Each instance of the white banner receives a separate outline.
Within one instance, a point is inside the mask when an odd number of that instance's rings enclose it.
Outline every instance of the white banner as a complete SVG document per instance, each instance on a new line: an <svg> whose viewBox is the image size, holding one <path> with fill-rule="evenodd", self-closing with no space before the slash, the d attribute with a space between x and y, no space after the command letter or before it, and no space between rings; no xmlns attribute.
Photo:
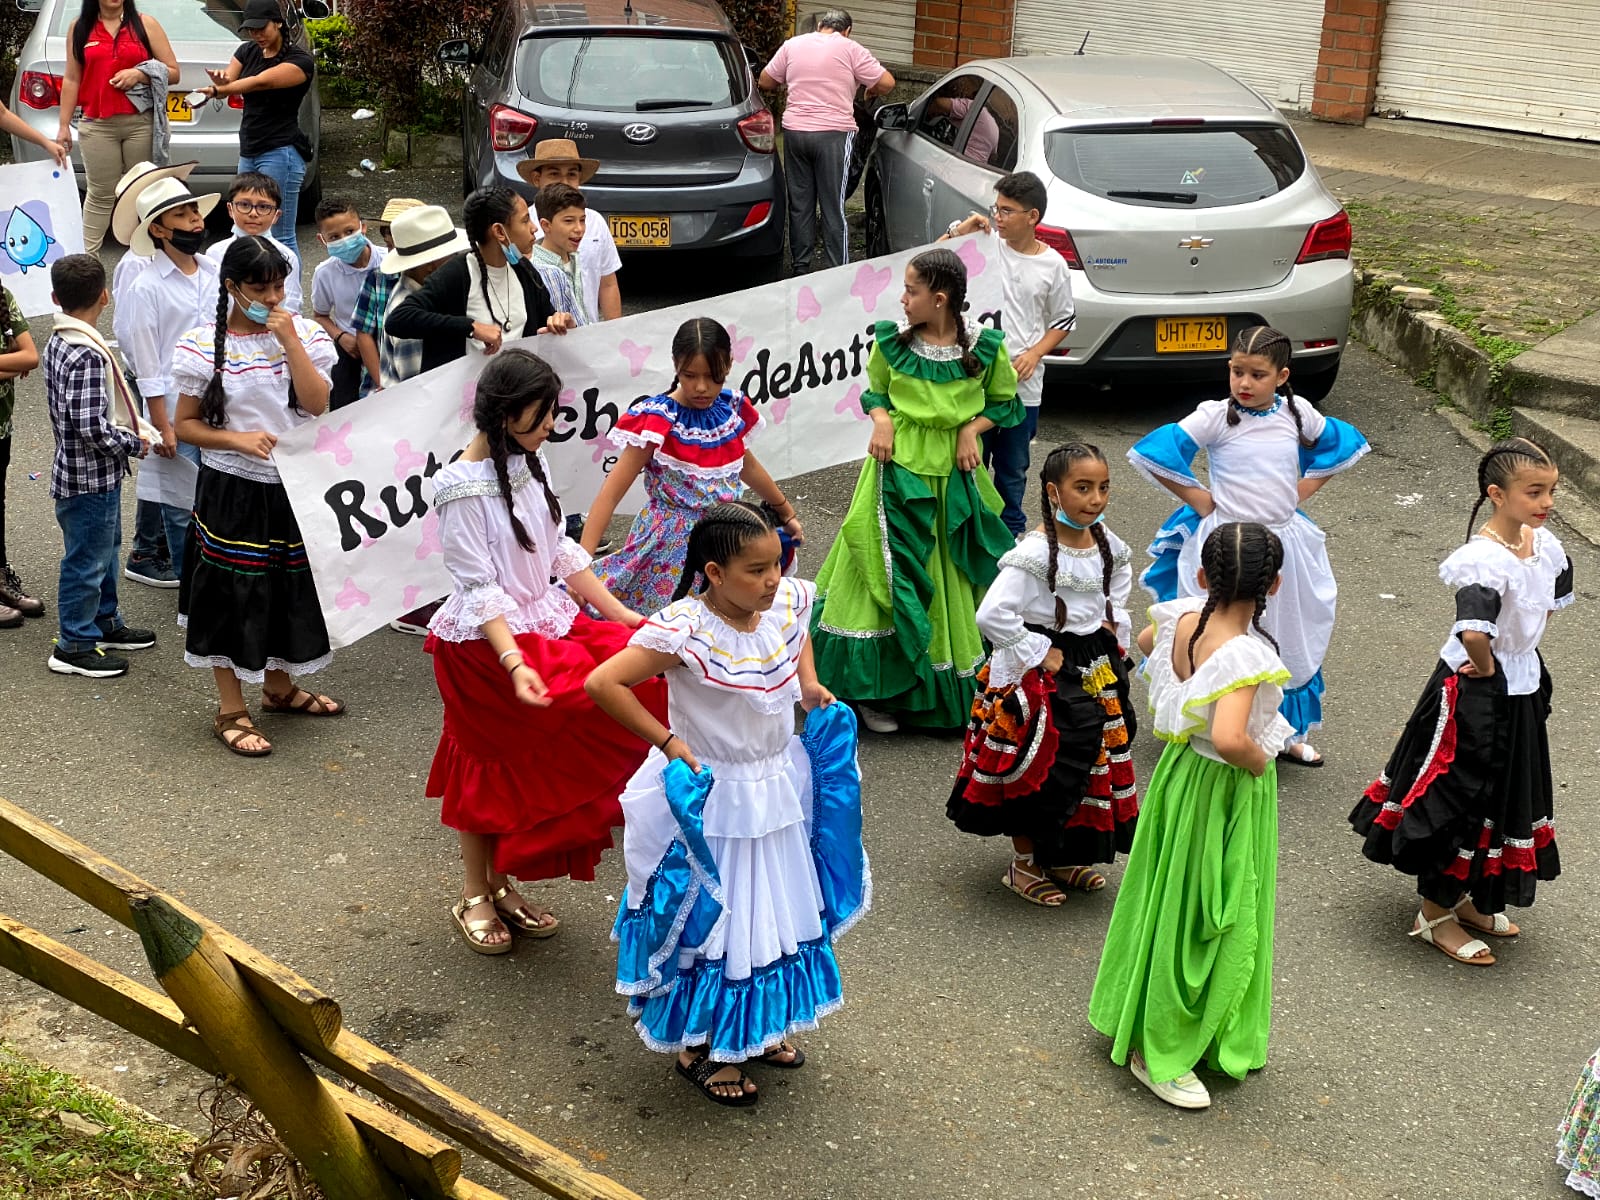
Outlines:
<svg viewBox="0 0 1600 1200"><path fill-rule="evenodd" d="M84 245L77 187L72 170L58 167L52 160L0 166L0 276L0 283L12 291L27 316L40 316L57 311L51 300L50 265L65 255L83 252ZM43 339L35 338L42 351Z"/></svg>
<svg viewBox="0 0 1600 1200"><path fill-rule="evenodd" d="M567 513L583 513L618 455L607 434L632 401L665 391L673 376L669 344L680 325L691 317L710 316L729 328L735 365L728 384L744 390L763 416L749 445L775 478L784 478L863 458L870 425L859 404L875 320L904 320L899 301L910 251L739 292L520 342L547 360L564 381L555 432L546 449L556 490ZM461 451L474 434L470 382L490 360L474 354L299 427L279 439L273 456L299 523L333 646L346 646L397 616L451 591L431 503L433 475ZM979 236L952 244L969 268L969 320L998 324L1001 299L1000 267Z"/></svg>

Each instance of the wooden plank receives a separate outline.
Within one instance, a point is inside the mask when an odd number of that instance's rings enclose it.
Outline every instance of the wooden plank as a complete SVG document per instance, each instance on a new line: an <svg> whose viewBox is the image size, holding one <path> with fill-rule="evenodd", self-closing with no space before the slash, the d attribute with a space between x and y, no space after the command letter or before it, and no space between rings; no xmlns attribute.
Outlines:
<svg viewBox="0 0 1600 1200"><path fill-rule="evenodd" d="M133 928L129 897L154 894L160 890L23 809L0 798L0 849L118 922ZM342 1016L337 1003L287 968L169 896L166 901L207 930L222 951L234 961L276 1021L294 1034L297 1042L309 1038L331 1043L341 1028Z"/></svg>
<svg viewBox="0 0 1600 1200"><path fill-rule="evenodd" d="M329 1089L383 1164L405 1187L407 1194L415 1200L448 1200L455 1195L460 1176L461 1156L458 1150L413 1125L404 1118L355 1093L337 1087L324 1080L324 1086Z"/></svg>
<svg viewBox="0 0 1600 1200"><path fill-rule="evenodd" d="M417 1069L347 1031L341 1033L333 1045L300 1044L306 1054L342 1076L376 1094L413 1117L560 1200L642 1200L637 1194L604 1176L590 1171L575 1159L480 1106Z"/></svg>
<svg viewBox="0 0 1600 1200"><path fill-rule="evenodd" d="M506 1200L503 1196L483 1186L463 1178L458 1180L450 1193L450 1200Z"/></svg>

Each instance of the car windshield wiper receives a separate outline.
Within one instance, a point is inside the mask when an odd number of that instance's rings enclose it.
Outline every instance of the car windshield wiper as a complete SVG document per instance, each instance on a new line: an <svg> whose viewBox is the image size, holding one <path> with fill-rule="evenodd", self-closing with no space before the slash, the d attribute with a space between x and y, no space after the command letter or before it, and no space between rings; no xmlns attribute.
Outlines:
<svg viewBox="0 0 1600 1200"><path fill-rule="evenodd" d="M636 102L635 111L643 112L676 109L690 109L709 108L714 106L712 101L706 101L682 99L664 99L642 99Z"/></svg>
<svg viewBox="0 0 1600 1200"><path fill-rule="evenodd" d="M1123 198L1191 204L1195 203L1199 197L1194 193L1135 190L1126 191L1110 191L1105 194L1110 198Z"/></svg>

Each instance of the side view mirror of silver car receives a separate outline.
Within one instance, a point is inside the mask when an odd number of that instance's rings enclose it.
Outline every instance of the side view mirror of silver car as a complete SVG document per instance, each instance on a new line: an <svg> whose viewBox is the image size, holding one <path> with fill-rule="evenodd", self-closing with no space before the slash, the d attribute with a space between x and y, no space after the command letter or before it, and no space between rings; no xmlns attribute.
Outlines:
<svg viewBox="0 0 1600 1200"><path fill-rule="evenodd" d="M908 106L902 103L884 105L876 111L875 118L877 126L880 130L902 130L911 128L912 123L909 115Z"/></svg>
<svg viewBox="0 0 1600 1200"><path fill-rule="evenodd" d="M450 65L462 67L470 67L475 62L475 56L469 43L464 39L453 39L444 43L439 47L438 56L440 61Z"/></svg>
<svg viewBox="0 0 1600 1200"><path fill-rule="evenodd" d="M44 6L44 0L16 0L16 6L18 10L28 13L37 13L41 12Z"/></svg>
<svg viewBox="0 0 1600 1200"><path fill-rule="evenodd" d="M301 0L301 12L305 18L315 20L325 19L332 14L332 6L324 0Z"/></svg>

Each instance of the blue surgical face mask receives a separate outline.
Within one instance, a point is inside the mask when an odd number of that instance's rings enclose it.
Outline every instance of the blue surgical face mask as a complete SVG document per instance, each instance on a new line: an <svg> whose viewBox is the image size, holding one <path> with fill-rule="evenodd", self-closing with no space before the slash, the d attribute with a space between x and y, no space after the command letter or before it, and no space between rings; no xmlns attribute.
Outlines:
<svg viewBox="0 0 1600 1200"><path fill-rule="evenodd" d="M1085 530L1101 523L1105 515L1103 511L1095 517L1094 521L1085 524L1081 524L1071 519L1058 507L1055 511L1055 517L1058 522L1076 530Z"/></svg>
<svg viewBox="0 0 1600 1200"><path fill-rule="evenodd" d="M368 248L368 242L364 234L360 232L327 244L326 248L330 255L348 264L354 264Z"/></svg>
<svg viewBox="0 0 1600 1200"><path fill-rule="evenodd" d="M508 267L515 267L522 261L524 257L515 244L508 241L503 245L503 249Z"/></svg>
<svg viewBox="0 0 1600 1200"><path fill-rule="evenodd" d="M271 307L259 301L247 300L242 293L235 291L234 295L235 303L245 317L253 323L266 325L272 311Z"/></svg>

